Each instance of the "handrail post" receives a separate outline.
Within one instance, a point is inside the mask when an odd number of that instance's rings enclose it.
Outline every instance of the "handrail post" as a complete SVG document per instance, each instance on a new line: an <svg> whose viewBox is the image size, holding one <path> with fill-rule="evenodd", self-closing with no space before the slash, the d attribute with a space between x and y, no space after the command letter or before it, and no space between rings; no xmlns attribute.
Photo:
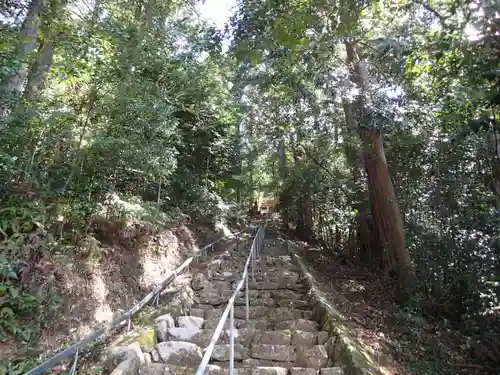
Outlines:
<svg viewBox="0 0 500 375"><path fill-rule="evenodd" d="M229 375L233 375L234 363L234 304L233 302L230 310L229 325L230 329L229 346Z"/></svg>
<svg viewBox="0 0 500 375"><path fill-rule="evenodd" d="M255 240L252 245L251 252L252 274L252 281L256 282L255 277Z"/></svg>
<svg viewBox="0 0 500 375"><path fill-rule="evenodd" d="M245 290L246 306L246 320L248 323L249 319L249 284L248 280L249 276L248 277L248 272L246 272L245 279L245 284L246 292Z"/></svg>

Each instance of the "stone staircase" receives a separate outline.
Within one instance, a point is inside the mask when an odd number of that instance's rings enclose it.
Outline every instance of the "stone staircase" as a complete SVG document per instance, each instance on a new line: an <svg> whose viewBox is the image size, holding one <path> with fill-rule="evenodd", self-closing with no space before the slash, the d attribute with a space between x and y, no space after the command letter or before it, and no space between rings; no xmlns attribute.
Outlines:
<svg viewBox="0 0 500 375"><path fill-rule="evenodd" d="M255 279L249 281L249 296L250 302L249 321L246 320L245 291L241 292L235 303L234 318L234 375L338 375L343 373L339 367L333 367L324 345L328 341L329 333L319 331L318 323L312 320L312 313L305 294L305 287L287 252L287 247L274 227L268 227L262 251L256 262ZM142 375L195 374L197 368L225 309L228 301L241 277L249 248L248 244L242 251L235 252L228 257L216 268L209 268L192 276L191 287L194 291L194 302L189 308L186 315L165 314L155 319L157 342L138 371ZM213 351L210 362L204 374L216 375L229 374L229 318L224 330Z"/></svg>

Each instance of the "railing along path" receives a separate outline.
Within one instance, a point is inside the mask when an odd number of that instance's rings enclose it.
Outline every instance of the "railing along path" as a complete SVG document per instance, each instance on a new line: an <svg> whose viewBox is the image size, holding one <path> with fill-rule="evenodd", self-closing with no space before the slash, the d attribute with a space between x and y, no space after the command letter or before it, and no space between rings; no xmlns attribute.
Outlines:
<svg viewBox="0 0 500 375"><path fill-rule="evenodd" d="M127 324L127 330L130 330L132 316L152 300L157 306L159 302L159 295L168 285L174 281L176 277L184 271L189 269L189 265L195 260L197 261L200 256L206 256L209 251L213 251L215 245L224 239L235 238L239 242L242 234L248 230L254 229L255 225L244 230L229 236L224 236L213 242L198 250L195 255L189 258L185 261L175 270L169 273L167 277L159 284L155 286L151 292L147 295L131 309L104 327L87 336L48 359L38 366L23 374L26 375L37 375L42 374L74 355L74 359L70 371L70 375L76 374L76 367L79 353L81 349L91 342L101 337L110 333L117 328ZM247 308L248 306L248 292L247 294Z"/></svg>
<svg viewBox="0 0 500 375"><path fill-rule="evenodd" d="M229 315L229 375L233 375L234 371L234 303L236 298L245 283L246 317L246 321L249 322L249 266L251 265L252 282L255 281L255 261L258 254L259 254L264 243L264 240L266 225L262 225L258 230L252 243L244 268L242 276L224 311L208 346L205 350L205 353L195 375L203 375L212 355L215 346L219 339Z"/></svg>

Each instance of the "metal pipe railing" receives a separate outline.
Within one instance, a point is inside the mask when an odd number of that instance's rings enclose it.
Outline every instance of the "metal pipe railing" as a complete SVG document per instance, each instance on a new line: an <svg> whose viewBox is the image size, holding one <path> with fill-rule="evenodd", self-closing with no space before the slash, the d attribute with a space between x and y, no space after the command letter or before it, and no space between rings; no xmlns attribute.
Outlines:
<svg viewBox="0 0 500 375"><path fill-rule="evenodd" d="M241 236L246 230L245 230L226 236L220 238L212 243L205 246L197 252L194 256L187 259L175 270L168 275L160 284L156 285L150 293L146 296L130 310L116 319L109 323L104 327L85 337L69 347L63 350L46 360L41 364L23 374L26 375L40 375L72 356L75 356L70 374L74 374L78 357L78 353L89 343L100 338L108 334L125 323L130 329L131 317L152 300L158 306L159 297L160 293L171 283L175 280L175 278L185 270L189 268L190 264L199 256L199 252L206 256L209 249L213 250L215 244L225 239L236 238L239 244Z"/></svg>
<svg viewBox="0 0 500 375"><path fill-rule="evenodd" d="M234 304L236 297L245 283L246 315L246 320L249 321L249 289L248 285L249 273L249 266L251 266L252 281L255 281L255 261L264 242L265 231L266 225L264 224L258 229L251 246L244 268L242 276L229 301L222 315L209 344L205 351L203 358L195 374L198 375L203 375L212 355L215 346L219 339L228 317L229 315L229 375L233 375L234 369Z"/></svg>

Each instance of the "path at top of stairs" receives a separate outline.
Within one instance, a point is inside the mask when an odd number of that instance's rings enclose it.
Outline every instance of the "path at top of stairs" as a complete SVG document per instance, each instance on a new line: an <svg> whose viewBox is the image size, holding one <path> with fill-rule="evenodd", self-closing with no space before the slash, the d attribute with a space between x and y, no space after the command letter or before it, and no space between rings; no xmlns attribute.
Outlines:
<svg viewBox="0 0 500 375"><path fill-rule="evenodd" d="M255 264L255 280L250 279L249 286L250 309L248 322L246 318L245 291L240 292L235 303L234 316L234 340L235 375L341 375L343 370L332 365L324 345L328 339L328 333L319 331L318 323L313 320L302 281L288 254L285 242L280 239L275 228L270 227L267 231L262 251ZM156 318L154 334L156 344L141 350L131 372L115 369L111 375L171 375L194 374L209 343L236 285L240 281L249 250L248 246L242 250L236 252L222 262L219 268L195 274L190 284L194 292L194 301L186 315L178 316L167 314ZM216 375L229 374L229 318L213 352L205 374Z"/></svg>

